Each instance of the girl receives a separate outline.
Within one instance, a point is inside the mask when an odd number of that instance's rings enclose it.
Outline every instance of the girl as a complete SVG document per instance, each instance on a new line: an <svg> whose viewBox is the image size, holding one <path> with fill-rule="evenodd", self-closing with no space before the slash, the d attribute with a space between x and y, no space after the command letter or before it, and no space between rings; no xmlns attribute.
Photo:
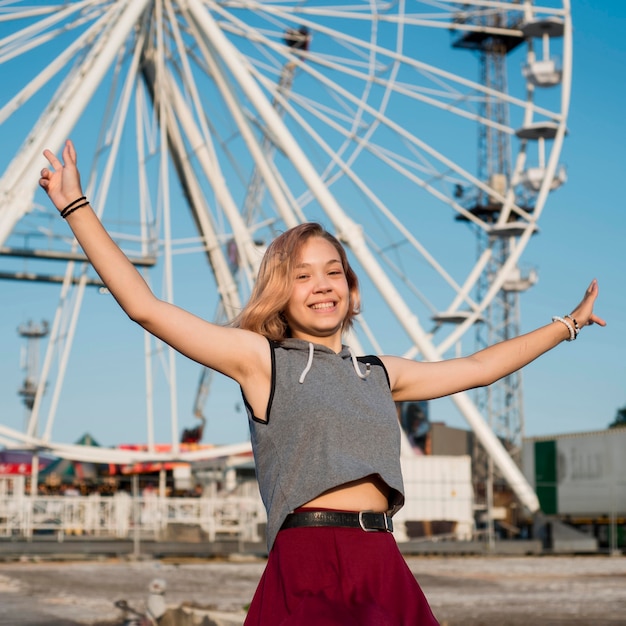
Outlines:
<svg viewBox="0 0 626 626"><path fill-rule="evenodd" d="M339 241L316 224L303 224L284 233L268 247L250 301L230 327L217 326L155 297L134 267L114 243L83 196L73 143L66 141L61 161L47 149L44 154L51 166L42 170L39 183L64 217L96 271L127 315L142 327L188 357L239 382L248 413L258 479L267 514L268 563L246 618L246 626L327 624L369 626L434 625L438 623L393 540L391 517L404 501L399 457L400 433L394 401L427 400L490 384L522 367L565 340L573 340L583 326L606 323L592 312L599 288L594 280L573 313L527 334L502 342L467 357L438 362L419 362L391 356L356 357L341 339L360 307L358 283Z"/></svg>

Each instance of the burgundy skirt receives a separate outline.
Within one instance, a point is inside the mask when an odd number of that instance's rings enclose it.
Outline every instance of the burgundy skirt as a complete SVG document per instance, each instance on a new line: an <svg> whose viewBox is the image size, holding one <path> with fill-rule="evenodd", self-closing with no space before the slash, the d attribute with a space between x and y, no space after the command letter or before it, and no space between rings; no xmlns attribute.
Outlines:
<svg viewBox="0 0 626 626"><path fill-rule="evenodd" d="M267 565L251 604L244 626L439 626L420 587L401 554L392 534L383 532L365 532L358 528L308 527L286 529L279 532L268 558Z"/></svg>

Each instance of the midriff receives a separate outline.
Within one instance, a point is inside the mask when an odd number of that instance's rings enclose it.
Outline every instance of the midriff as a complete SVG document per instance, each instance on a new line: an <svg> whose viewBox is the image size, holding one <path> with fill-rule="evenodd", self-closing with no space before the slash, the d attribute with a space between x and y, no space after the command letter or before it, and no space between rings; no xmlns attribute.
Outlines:
<svg viewBox="0 0 626 626"><path fill-rule="evenodd" d="M384 512L389 509L388 493L389 488L379 477L372 475L356 481L350 482L327 491L302 506L306 508L323 508L350 511L365 511Z"/></svg>

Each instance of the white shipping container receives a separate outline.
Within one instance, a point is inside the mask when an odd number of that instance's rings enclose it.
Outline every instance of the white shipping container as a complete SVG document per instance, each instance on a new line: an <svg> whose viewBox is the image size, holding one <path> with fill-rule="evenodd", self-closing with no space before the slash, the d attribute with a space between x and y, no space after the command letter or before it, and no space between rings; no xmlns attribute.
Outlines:
<svg viewBox="0 0 626 626"><path fill-rule="evenodd" d="M523 441L522 461L524 474L538 494L544 513L575 516L605 516L626 514L626 427L601 431L545 437L528 438Z"/></svg>
<svg viewBox="0 0 626 626"><path fill-rule="evenodd" d="M455 534L460 540L471 537L474 525L473 512L473 493L471 479L471 460L469 456L423 456L413 455L401 457L406 499L405 505L394 517L395 534L398 541L406 540L404 523L408 521L444 521L455 522Z"/></svg>

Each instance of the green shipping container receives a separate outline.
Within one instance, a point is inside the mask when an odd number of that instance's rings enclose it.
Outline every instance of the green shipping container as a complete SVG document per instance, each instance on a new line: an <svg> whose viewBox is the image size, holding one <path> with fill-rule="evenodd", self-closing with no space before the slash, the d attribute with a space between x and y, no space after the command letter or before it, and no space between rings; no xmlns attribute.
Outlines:
<svg viewBox="0 0 626 626"><path fill-rule="evenodd" d="M534 450L535 466L536 491L540 504L541 510L547 514L558 514L557 486L557 443L554 439L548 441L536 441Z"/></svg>

